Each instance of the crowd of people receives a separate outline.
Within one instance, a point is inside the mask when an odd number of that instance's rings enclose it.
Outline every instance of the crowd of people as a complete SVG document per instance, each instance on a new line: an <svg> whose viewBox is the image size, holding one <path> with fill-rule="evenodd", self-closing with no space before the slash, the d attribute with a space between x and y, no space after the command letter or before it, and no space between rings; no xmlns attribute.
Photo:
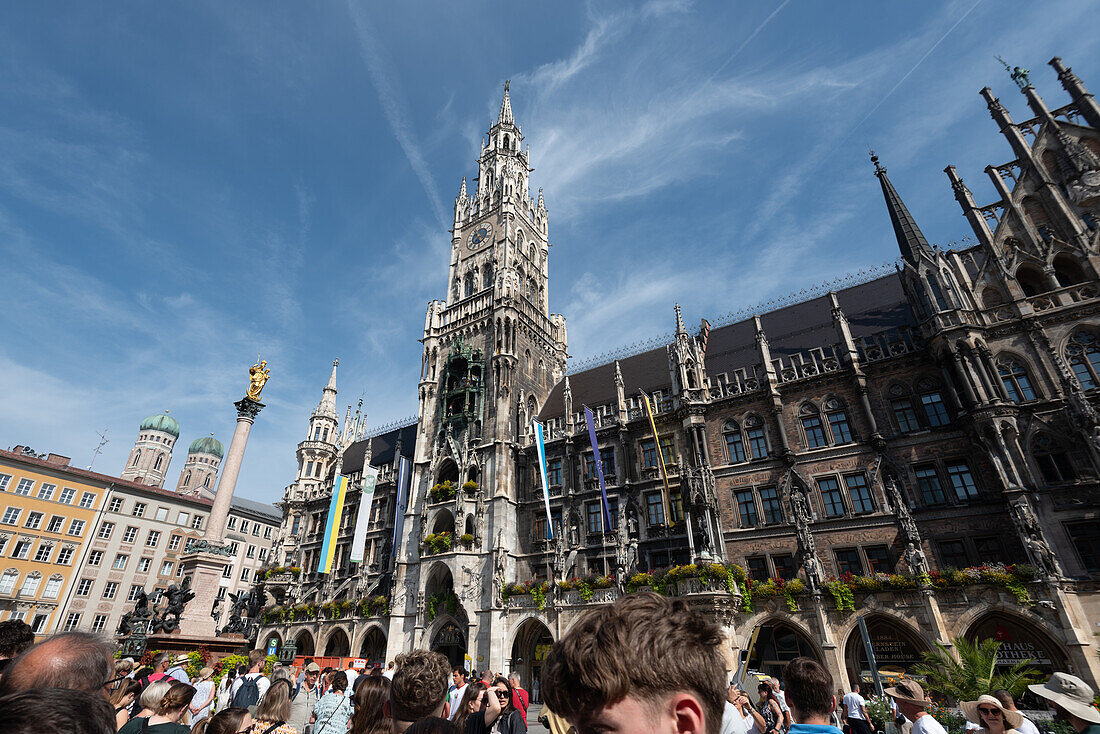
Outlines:
<svg viewBox="0 0 1100 734"><path fill-rule="evenodd" d="M384 670L328 669L307 658L300 670L278 664L265 675L266 654L253 649L246 665L228 673L215 685L213 668L203 668L192 681L187 671L188 656L156 655L148 666L138 668L132 659L115 660L113 644L86 632L63 632L37 644L25 622L0 622L0 732L7 734L427 734L527 734L530 699L517 674L505 677L486 670L474 677L436 652L414 650L397 656ZM816 661L802 656L787 663L780 678L760 679L754 704L738 681L729 682L729 648L722 629L677 600L643 592L584 614L551 649L543 663L541 690L546 703L540 721L554 734L608 734L638 732L677 734L873 734L873 725L858 683L838 698L831 674ZM1100 711L1093 707L1093 690L1079 678L1056 672L1046 683L1029 688L1079 734L1100 734ZM1018 711L1008 691L995 691L959 705L978 734L1039 734L1035 724ZM887 690L900 734L947 734L929 711L931 700L917 680L903 678Z"/></svg>

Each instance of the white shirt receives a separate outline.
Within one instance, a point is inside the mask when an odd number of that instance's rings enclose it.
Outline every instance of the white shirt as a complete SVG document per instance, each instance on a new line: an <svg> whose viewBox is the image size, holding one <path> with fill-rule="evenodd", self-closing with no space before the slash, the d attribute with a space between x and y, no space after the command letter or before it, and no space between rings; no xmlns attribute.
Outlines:
<svg viewBox="0 0 1100 734"><path fill-rule="evenodd" d="M453 721L458 712L458 707L469 685L468 683L460 687L451 686L448 693L449 711L448 719Z"/></svg>
<svg viewBox="0 0 1100 734"><path fill-rule="evenodd" d="M746 734L746 730L745 721L736 706L726 700L719 734Z"/></svg>
<svg viewBox="0 0 1100 734"><path fill-rule="evenodd" d="M262 700L270 685L270 681L261 673L249 673L244 676L238 676L230 690L229 701L230 705L242 683L243 678L246 677L256 680L259 696L258 701Z"/></svg>
<svg viewBox="0 0 1100 734"><path fill-rule="evenodd" d="M1023 734L1039 734L1039 731L1036 726L1031 720L1024 716L1020 726L1016 729Z"/></svg>
<svg viewBox="0 0 1100 734"><path fill-rule="evenodd" d="M345 673L348 682L346 690L350 692L354 690L354 684L359 674L353 669L349 667L349 668L343 671Z"/></svg>
<svg viewBox="0 0 1100 734"><path fill-rule="evenodd" d="M383 672L383 677L388 679L392 681L395 673L395 669L388 669Z"/></svg>
<svg viewBox="0 0 1100 734"><path fill-rule="evenodd" d="M185 684L190 684L191 682L185 670L184 666L175 666L166 671L167 676Z"/></svg>
<svg viewBox="0 0 1100 734"><path fill-rule="evenodd" d="M847 710L847 714L848 718L860 720L866 720L862 712L861 707L865 705L866 701L860 694L853 691L844 695L843 699L843 703Z"/></svg>
<svg viewBox="0 0 1100 734"><path fill-rule="evenodd" d="M926 714L917 718L913 723L912 734L947 734L945 728L930 715Z"/></svg>

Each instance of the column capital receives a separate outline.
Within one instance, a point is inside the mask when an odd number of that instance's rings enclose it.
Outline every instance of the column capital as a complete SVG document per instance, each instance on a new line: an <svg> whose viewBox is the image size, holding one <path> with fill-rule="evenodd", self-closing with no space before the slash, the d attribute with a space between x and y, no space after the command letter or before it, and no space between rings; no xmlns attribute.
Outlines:
<svg viewBox="0 0 1100 734"><path fill-rule="evenodd" d="M238 420L244 420L253 421L265 405L248 397L245 397L234 403L238 414Z"/></svg>

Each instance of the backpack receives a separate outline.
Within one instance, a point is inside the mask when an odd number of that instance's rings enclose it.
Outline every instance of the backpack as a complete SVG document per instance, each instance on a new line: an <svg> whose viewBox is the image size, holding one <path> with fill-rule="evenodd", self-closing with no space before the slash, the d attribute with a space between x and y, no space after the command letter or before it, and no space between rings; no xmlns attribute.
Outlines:
<svg viewBox="0 0 1100 734"><path fill-rule="evenodd" d="M246 675L241 678L241 684L238 690L231 700L230 707L245 708L258 704L260 696L257 682L257 678L253 678Z"/></svg>

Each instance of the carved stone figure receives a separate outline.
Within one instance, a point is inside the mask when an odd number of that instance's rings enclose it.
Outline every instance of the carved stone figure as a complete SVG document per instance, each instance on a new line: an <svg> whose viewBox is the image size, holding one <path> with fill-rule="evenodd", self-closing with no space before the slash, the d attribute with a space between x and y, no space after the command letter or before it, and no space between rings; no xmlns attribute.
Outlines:
<svg viewBox="0 0 1100 734"><path fill-rule="evenodd" d="M506 581L506 566L507 554L502 542L502 533L498 533L498 537L497 546L494 550L493 565L493 579L494 605L497 607L504 607L503 591Z"/></svg>
<svg viewBox="0 0 1100 734"><path fill-rule="evenodd" d="M1026 497L1019 497L1011 503L1011 516L1018 529L1024 536L1037 535L1041 533L1041 528L1038 519Z"/></svg>
<svg viewBox="0 0 1100 734"><path fill-rule="evenodd" d="M908 542L904 556L910 573L917 575L928 572L927 560L923 551L914 542Z"/></svg>
<svg viewBox="0 0 1100 734"><path fill-rule="evenodd" d="M632 574L636 572L638 568L638 540L633 537L629 539L627 546L627 562L626 566L629 574Z"/></svg>
<svg viewBox="0 0 1100 734"><path fill-rule="evenodd" d="M803 566L805 571L808 585L811 590L816 590L820 588L822 573L820 563L814 554L808 553L804 555Z"/></svg>
<svg viewBox="0 0 1100 734"><path fill-rule="evenodd" d="M195 593L191 590L190 585L191 581L190 577L185 577L180 585L173 584L169 586L165 593L167 601L166 613L175 614L177 617L183 613L186 604L195 597Z"/></svg>
<svg viewBox="0 0 1100 734"><path fill-rule="evenodd" d="M249 368L250 384L246 392L246 396L250 399L257 402L260 400L261 392L269 378L270 374L270 370L266 369L267 364L266 360L261 360Z"/></svg>
<svg viewBox="0 0 1100 734"><path fill-rule="evenodd" d="M1043 576L1061 577L1061 569L1048 544L1036 534L1031 534L1025 540L1025 545L1032 562Z"/></svg>
<svg viewBox="0 0 1100 734"><path fill-rule="evenodd" d="M621 528L615 534L615 575L620 587L628 573L628 543L625 532Z"/></svg>
<svg viewBox="0 0 1100 734"><path fill-rule="evenodd" d="M803 524L808 524L811 520L811 516L805 495L800 490L796 490L791 493L791 501L794 518L796 523Z"/></svg>

